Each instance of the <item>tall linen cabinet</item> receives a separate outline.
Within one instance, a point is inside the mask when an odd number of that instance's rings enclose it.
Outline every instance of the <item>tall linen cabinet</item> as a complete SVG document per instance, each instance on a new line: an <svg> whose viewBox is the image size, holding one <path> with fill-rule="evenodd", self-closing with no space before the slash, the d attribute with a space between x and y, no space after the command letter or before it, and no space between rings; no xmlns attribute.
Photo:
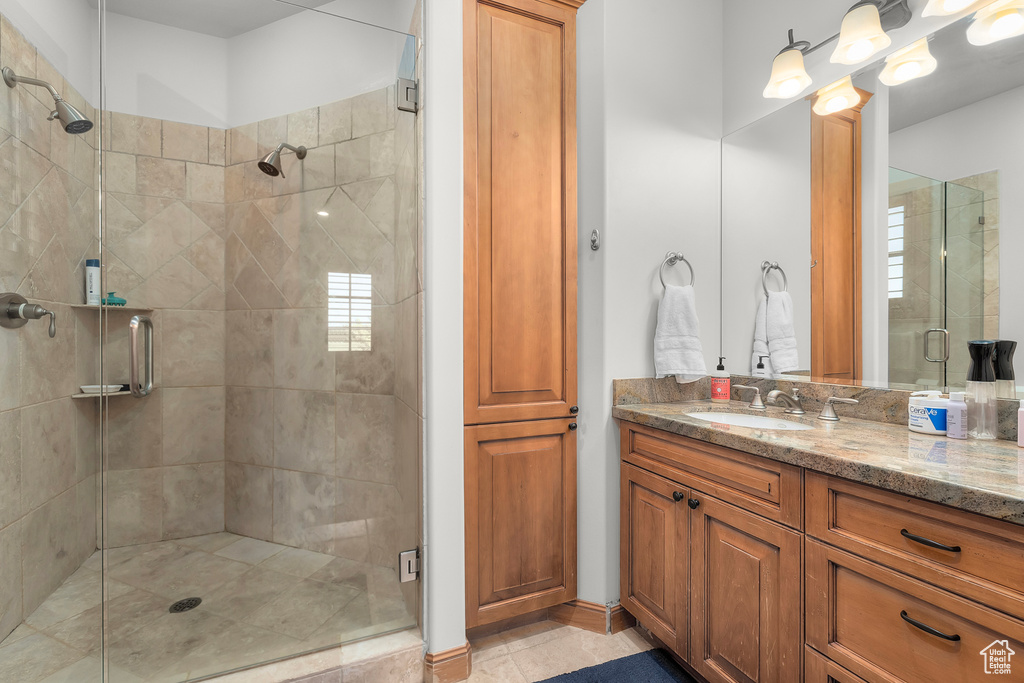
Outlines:
<svg viewBox="0 0 1024 683"><path fill-rule="evenodd" d="M466 577L467 627L479 626L572 600L576 597L576 324L576 168L575 17L582 0L464 0L464 143L465 147L464 270Z"/></svg>

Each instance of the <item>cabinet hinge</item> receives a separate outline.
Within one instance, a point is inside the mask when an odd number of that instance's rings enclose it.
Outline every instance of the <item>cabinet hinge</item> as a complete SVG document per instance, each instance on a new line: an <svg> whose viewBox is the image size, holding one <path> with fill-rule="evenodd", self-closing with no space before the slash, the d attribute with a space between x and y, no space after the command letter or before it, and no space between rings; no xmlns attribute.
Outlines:
<svg viewBox="0 0 1024 683"><path fill-rule="evenodd" d="M419 579L420 567L420 563L419 548L410 550L399 553L399 570L400 582L411 582Z"/></svg>

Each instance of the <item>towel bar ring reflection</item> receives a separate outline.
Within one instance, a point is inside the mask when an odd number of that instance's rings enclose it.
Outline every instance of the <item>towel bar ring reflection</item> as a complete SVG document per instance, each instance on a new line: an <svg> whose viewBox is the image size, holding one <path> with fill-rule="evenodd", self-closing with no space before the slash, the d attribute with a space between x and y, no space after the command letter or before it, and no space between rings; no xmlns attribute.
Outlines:
<svg viewBox="0 0 1024 683"><path fill-rule="evenodd" d="M695 276L693 268L689 261L685 258L681 252L668 252L659 270L659 276L663 287L667 287L664 276L664 270L666 266L674 266L677 262L681 262L685 263L690 273L690 285L693 286L695 282Z"/></svg>
<svg viewBox="0 0 1024 683"><path fill-rule="evenodd" d="M784 271L778 262L770 262L766 260L761 263L762 275L762 285L766 298L769 294L769 290L767 284L767 279L768 273L772 270L778 270L783 279L783 289L780 291L788 291L788 279Z"/></svg>

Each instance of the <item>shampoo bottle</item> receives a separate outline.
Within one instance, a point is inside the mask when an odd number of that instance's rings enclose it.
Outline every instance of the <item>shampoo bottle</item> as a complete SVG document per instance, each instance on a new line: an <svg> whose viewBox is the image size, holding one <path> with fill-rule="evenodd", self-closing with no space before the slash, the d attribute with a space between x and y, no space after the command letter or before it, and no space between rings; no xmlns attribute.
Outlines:
<svg viewBox="0 0 1024 683"><path fill-rule="evenodd" d="M87 259L85 265L85 276L86 304L92 306L100 306L101 300L101 286L100 263L99 259Z"/></svg>
<svg viewBox="0 0 1024 683"><path fill-rule="evenodd" d="M714 371L711 375L711 399L713 402L726 403L730 400L731 388L731 379L729 374L725 371L724 362L725 357L719 357L719 363Z"/></svg>
<svg viewBox="0 0 1024 683"><path fill-rule="evenodd" d="M957 439L967 439L967 406L964 392L950 392L946 415L947 421L947 429L946 433L947 437Z"/></svg>

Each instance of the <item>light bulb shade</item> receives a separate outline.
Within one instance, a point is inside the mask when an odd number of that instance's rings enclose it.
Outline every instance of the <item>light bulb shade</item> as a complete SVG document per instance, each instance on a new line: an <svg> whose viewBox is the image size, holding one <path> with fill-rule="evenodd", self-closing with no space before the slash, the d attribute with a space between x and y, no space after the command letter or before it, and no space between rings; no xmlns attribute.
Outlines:
<svg viewBox="0 0 1024 683"><path fill-rule="evenodd" d="M816 94L812 109L817 115L826 116L856 106L861 100L861 94L853 87L851 76L847 76L819 90Z"/></svg>
<svg viewBox="0 0 1024 683"><path fill-rule="evenodd" d="M849 65L861 63L891 44L891 40L882 28L878 7L872 4L857 5L847 13L843 20L836 48L829 61Z"/></svg>
<svg viewBox="0 0 1024 683"><path fill-rule="evenodd" d="M998 0L978 10L967 30L967 38L970 43L977 46L987 45L1005 39L1024 34L1024 0Z"/></svg>
<svg viewBox="0 0 1024 683"><path fill-rule="evenodd" d="M922 13L922 17L935 16L948 16L956 14L979 4L979 0L929 0Z"/></svg>
<svg viewBox="0 0 1024 683"><path fill-rule="evenodd" d="M782 52L774 59L770 79L763 92L765 98L787 99L799 95L811 84L812 80L807 73L804 64L803 55L799 49L787 49Z"/></svg>
<svg viewBox="0 0 1024 683"><path fill-rule="evenodd" d="M922 38L908 46L890 54L885 61L885 66L879 75L879 81L888 86L896 86L911 80L931 74L937 67L937 61L929 51L927 38Z"/></svg>

